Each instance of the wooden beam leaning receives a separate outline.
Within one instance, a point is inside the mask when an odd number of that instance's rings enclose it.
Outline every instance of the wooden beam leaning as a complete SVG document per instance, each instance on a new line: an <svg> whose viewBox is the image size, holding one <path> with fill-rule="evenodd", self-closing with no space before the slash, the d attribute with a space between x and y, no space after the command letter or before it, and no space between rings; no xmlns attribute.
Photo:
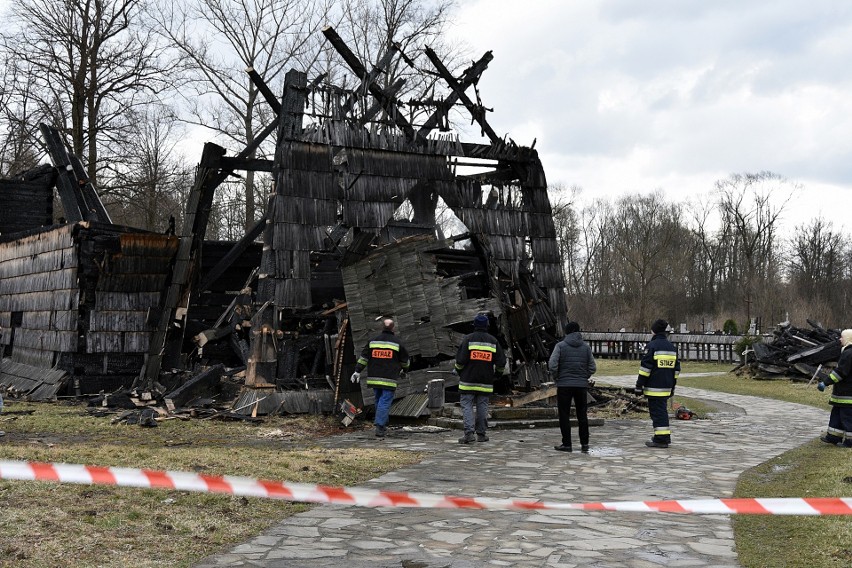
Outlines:
<svg viewBox="0 0 852 568"><path fill-rule="evenodd" d="M417 141L417 136L412 126L397 110L394 103L398 102L372 80L367 86L368 91L374 96L409 141ZM333 28L327 26L322 32L356 75L363 78L370 74L358 58L347 46Z"/></svg>
<svg viewBox="0 0 852 568"><path fill-rule="evenodd" d="M358 126L363 127L375 117L382 109L381 104L377 101L361 116L357 118L355 122ZM386 92L393 97L399 92L407 80L400 78L393 83Z"/></svg>
<svg viewBox="0 0 852 568"><path fill-rule="evenodd" d="M371 71L361 78L361 83L357 91L363 91L369 88L369 85L375 81L381 73L384 73L386 67L391 61L398 51L397 45L392 45ZM353 108L357 97L353 92L339 109L341 116L347 115ZM392 97L396 94L392 88L386 93Z"/></svg>
<svg viewBox="0 0 852 568"><path fill-rule="evenodd" d="M134 382L133 387L148 391L152 390L161 370L164 358L172 360L175 354L175 348L179 354L185 324L175 329L174 322L183 319L183 314L179 314L179 306L187 307L191 279L197 260L196 253L203 237L199 237L198 233L206 231L206 220L209 212L202 211L206 203L212 202L212 194L217 186L218 171L214 166L226 150L214 144L207 143L204 147L200 166L192 189L190 193L186 216L181 230L178 251L174 260L170 282L168 287L160 301L161 311L157 327L151 338L148 350L140 374Z"/></svg>
<svg viewBox="0 0 852 568"><path fill-rule="evenodd" d="M59 182L65 192L71 192L79 210L80 220L100 221L106 223L112 223L110 216L96 192L79 158L67 150L57 129L45 124L40 124L40 129L45 139L50 156L59 172ZM63 201L63 208L67 202L60 191L60 197ZM72 223L76 221L69 218ZM75 211L73 216L77 216Z"/></svg>
<svg viewBox="0 0 852 568"><path fill-rule="evenodd" d="M197 287L196 292L200 293L204 291L231 266L236 259L240 257L251 244L256 239L262 234L266 224L266 217L267 213L265 212L263 217L238 241L234 245L222 259L212 268L207 273L202 281Z"/></svg>
<svg viewBox="0 0 852 568"><path fill-rule="evenodd" d="M46 124L40 124L39 126L45 141L48 152L58 173L57 180L57 189L65 214L66 220L70 223L76 223L87 219L88 207L81 191L68 156L68 153L57 131Z"/></svg>
<svg viewBox="0 0 852 568"><path fill-rule="evenodd" d="M280 113L281 106L279 101L263 79L254 68L250 67L246 69L246 71L252 82L257 88L276 115Z"/></svg>
<svg viewBox="0 0 852 568"><path fill-rule="evenodd" d="M499 143L501 139L485 120L484 111L481 105L474 103L465 93L466 88L475 82L479 75L469 75L474 79L465 85L454 77L431 48L425 47L425 53L441 76L453 90L480 126L492 143ZM488 58L485 64L492 59L491 52L487 52L485 56L481 59L479 63L484 61ZM468 71L473 70L472 66ZM482 67L481 74L485 67Z"/></svg>
<svg viewBox="0 0 852 568"><path fill-rule="evenodd" d="M85 170L81 161L76 155L69 153L70 163L77 178L82 195L88 207L90 220L95 220L106 223L112 223L111 219L103 203L98 195Z"/></svg>

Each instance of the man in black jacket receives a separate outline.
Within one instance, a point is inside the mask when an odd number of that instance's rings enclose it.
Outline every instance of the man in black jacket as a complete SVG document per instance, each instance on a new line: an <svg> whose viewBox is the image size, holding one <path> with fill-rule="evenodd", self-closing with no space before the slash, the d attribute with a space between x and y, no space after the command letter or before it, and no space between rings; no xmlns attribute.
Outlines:
<svg viewBox="0 0 852 568"><path fill-rule="evenodd" d="M589 345L583 341L578 322L568 322L565 327L565 337L554 348L548 363L549 370L556 375L557 401L562 442L554 449L561 451L572 452L570 417L571 402L574 401L579 429L579 436L582 452L589 452L589 429L587 411L587 392L590 378L596 371L596 363Z"/></svg>
<svg viewBox="0 0 852 568"><path fill-rule="evenodd" d="M403 371L409 368L410 360L408 353L401 341L394 334L394 320L386 317L383 321L383 329L381 333L370 340L364 348L356 364L355 371L351 378L352 382L360 382L361 373L366 367L367 371L367 387L373 387L375 395L375 437L384 438L386 434L386 429L389 419L389 411L394 398L394 392L397 387L399 377Z"/></svg>
<svg viewBox="0 0 852 568"><path fill-rule="evenodd" d="M841 332L840 342L841 346L841 354L836 368L831 371L827 380L818 382L818 390L825 391L826 383L833 385L832 394L828 402L832 407L826 434L819 439L824 442L852 449L852 349L848 349L852 343L852 329L846 329Z"/></svg>
<svg viewBox="0 0 852 568"><path fill-rule="evenodd" d="M504 350L495 337L488 333L489 320L487 315L479 314L473 320L474 332L464 337L457 351L454 370L460 377L459 389L461 406L463 411L464 436L459 439L459 443L485 442L490 439L486 436L488 404L496 377L504 373L506 362ZM474 406L476 410L474 420Z"/></svg>
<svg viewBox="0 0 852 568"><path fill-rule="evenodd" d="M663 319L658 319L652 324L651 329L654 335L648 344L641 360L640 368L635 388L636 394L644 394L647 398L649 412L654 429L654 434L651 440L644 442L646 446L653 448L668 448L671 441L671 433L667 408L667 401L673 395L680 369L680 364L675 346L667 339L668 322Z"/></svg>

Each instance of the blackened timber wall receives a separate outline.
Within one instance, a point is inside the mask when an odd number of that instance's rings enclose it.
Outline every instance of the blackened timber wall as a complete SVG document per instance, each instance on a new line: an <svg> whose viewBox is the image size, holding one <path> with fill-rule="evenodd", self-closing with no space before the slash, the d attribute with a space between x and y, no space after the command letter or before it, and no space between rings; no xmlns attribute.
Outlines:
<svg viewBox="0 0 852 568"><path fill-rule="evenodd" d="M146 324L150 310L157 309L177 243L177 238L107 224L78 223L38 232L0 243L0 325L5 329L0 341L10 362L30 366L35 374L53 368L64 370L75 377L76 394L96 393L101 390L113 390L127 385L139 373L150 337L150 330ZM4 375L0 367L0 383Z"/></svg>
<svg viewBox="0 0 852 568"><path fill-rule="evenodd" d="M56 177L55 169L51 166L43 166L25 173L15 179L0 179L0 230L0 234L10 234L52 225L53 221L53 188Z"/></svg>
<svg viewBox="0 0 852 568"><path fill-rule="evenodd" d="M311 294L311 252L326 248L326 231L339 221L365 232L379 233L392 219L397 208L404 203L412 189L424 180L449 183L452 178L445 155L416 153L413 148L406 152L381 148L342 147L293 141L288 141L278 147L278 159L282 169L278 174L277 192L270 201L271 244L263 270L268 286L273 287L276 306L286 308L309 308L315 301ZM355 130L348 138L340 127L335 126L333 130L337 141L365 142L364 133ZM397 147L394 137L374 137L373 143L387 143L392 149Z"/></svg>
<svg viewBox="0 0 852 568"><path fill-rule="evenodd" d="M58 352L76 352L78 344L78 314L80 294L78 284L78 257L74 240L73 226L69 225L43 231L0 244L0 326L5 331L0 338L5 353L13 362L49 369L55 365Z"/></svg>

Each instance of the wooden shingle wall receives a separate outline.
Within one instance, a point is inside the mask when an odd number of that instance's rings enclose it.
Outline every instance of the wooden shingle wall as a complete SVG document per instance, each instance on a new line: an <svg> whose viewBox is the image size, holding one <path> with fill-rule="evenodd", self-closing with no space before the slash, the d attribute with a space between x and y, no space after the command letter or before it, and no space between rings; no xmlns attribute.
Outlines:
<svg viewBox="0 0 852 568"><path fill-rule="evenodd" d="M57 352L76 352L78 344L77 322L79 301L79 288L77 284L78 264L72 226L64 226L57 229L41 231L16 240L0 243L0 325L4 330L0 342L4 347L4 352L13 362L51 369L56 363Z"/></svg>
<svg viewBox="0 0 852 568"><path fill-rule="evenodd" d="M15 179L0 179L0 202L4 203L0 210L0 234L16 233L51 225L53 221L53 188L56 176L54 168L50 166L41 166L22 175Z"/></svg>
<svg viewBox="0 0 852 568"><path fill-rule="evenodd" d="M177 242L176 238L106 224L78 223L36 233L0 243L0 325L5 329L0 340L9 362L19 364L14 370L17 375L26 374L21 369L30 368L33 380L46 369L56 368L74 376L76 393L83 394L116 389L126 385L139 372L150 336L147 320L150 310L157 309Z"/></svg>
<svg viewBox="0 0 852 568"><path fill-rule="evenodd" d="M502 305L493 297L468 298L460 276L440 277L436 271L437 259L445 245L429 234L404 238L397 243L385 245L361 261L342 269L355 354L359 354L367 342L381 330L377 318L392 317L396 323L396 332L411 356L431 361L437 366L443 360L448 380L452 381L447 362L453 358L464 334L455 330L467 328L477 314L489 312L499 319ZM395 393L396 399L422 390L426 383L437 376L422 370L410 372ZM374 401L373 392L361 382L362 403L371 405Z"/></svg>
<svg viewBox="0 0 852 568"><path fill-rule="evenodd" d="M358 263L343 268L343 280L348 304L352 337L357 355L369 339L380 330L376 318L392 316L396 322L396 327L412 356L445 359L454 356L463 334L455 331L452 325L469 324L478 313L489 312L499 317L501 311L500 303L494 297L466 298L459 277L440 277L436 272L435 250L445 246L430 235L405 238L397 243L384 246Z"/></svg>

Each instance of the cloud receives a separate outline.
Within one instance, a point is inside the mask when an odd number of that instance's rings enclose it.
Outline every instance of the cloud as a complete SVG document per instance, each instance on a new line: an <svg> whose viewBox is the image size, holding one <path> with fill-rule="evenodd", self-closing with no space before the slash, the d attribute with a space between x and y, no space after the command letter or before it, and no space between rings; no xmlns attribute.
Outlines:
<svg viewBox="0 0 852 568"><path fill-rule="evenodd" d="M535 138L550 183L579 185L601 196L662 188L671 196L712 189L714 181L735 173L770 170L802 184L810 197L800 213L816 211L839 198L852 207L852 78L847 69L852 56L852 2L780 0L716 0L712 2L677 0L604 0L583 2L482 0L463 2L453 30L472 45L474 53L492 50L495 57L479 84L484 104L495 109L488 119L497 132L507 132L519 144L529 144Z"/></svg>

